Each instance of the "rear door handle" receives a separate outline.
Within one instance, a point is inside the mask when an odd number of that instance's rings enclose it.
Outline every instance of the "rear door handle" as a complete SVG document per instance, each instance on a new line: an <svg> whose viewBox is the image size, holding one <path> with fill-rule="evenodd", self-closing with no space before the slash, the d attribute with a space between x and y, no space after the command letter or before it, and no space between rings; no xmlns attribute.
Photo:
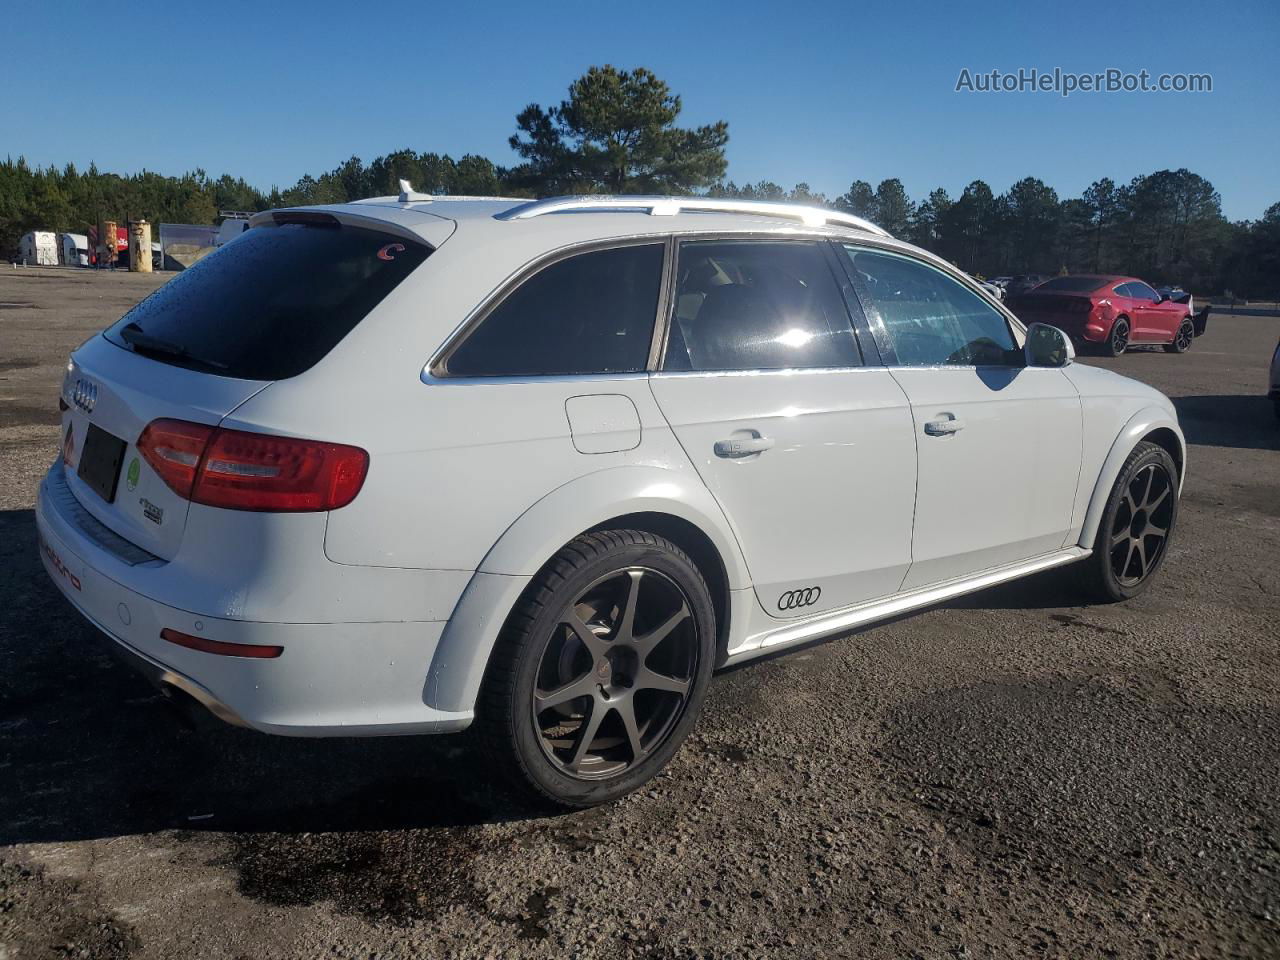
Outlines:
<svg viewBox="0 0 1280 960"><path fill-rule="evenodd" d="M963 428L964 425L962 421L954 417L950 417L947 419L942 419L930 421L925 423L924 428L925 433L931 436L948 436L956 433Z"/></svg>
<svg viewBox="0 0 1280 960"><path fill-rule="evenodd" d="M725 439L718 441L714 444L714 451L717 456L724 458L740 458L758 454L772 448L776 444L772 438L757 436Z"/></svg>

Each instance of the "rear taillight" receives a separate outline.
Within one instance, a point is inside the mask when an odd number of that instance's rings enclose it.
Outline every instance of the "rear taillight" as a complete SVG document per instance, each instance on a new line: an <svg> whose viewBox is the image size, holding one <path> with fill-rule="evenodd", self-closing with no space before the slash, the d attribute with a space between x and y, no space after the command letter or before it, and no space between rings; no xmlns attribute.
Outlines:
<svg viewBox="0 0 1280 960"><path fill-rule="evenodd" d="M162 419L151 422L144 430L137 443L139 452L171 489L184 498L190 500L200 460L216 428L178 420Z"/></svg>
<svg viewBox="0 0 1280 960"><path fill-rule="evenodd" d="M240 510L294 512L334 510L349 504L360 491L368 469L369 455L358 447L204 426L176 420L156 420L145 429L137 444L140 453L175 492L195 503Z"/></svg>

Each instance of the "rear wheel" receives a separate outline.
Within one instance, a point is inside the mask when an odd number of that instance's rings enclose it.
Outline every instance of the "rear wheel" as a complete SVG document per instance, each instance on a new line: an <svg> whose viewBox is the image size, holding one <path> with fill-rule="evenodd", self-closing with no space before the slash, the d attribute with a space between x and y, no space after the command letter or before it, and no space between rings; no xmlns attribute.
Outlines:
<svg viewBox="0 0 1280 960"><path fill-rule="evenodd" d="M1127 459L1111 491L1095 540L1092 555L1079 566L1086 590L1096 599L1106 602L1128 599L1144 591L1164 560L1178 514L1177 469L1168 452L1154 443L1143 441L1138 444Z"/></svg>
<svg viewBox="0 0 1280 960"><path fill-rule="evenodd" d="M1113 357L1118 357L1124 353L1129 343L1130 333L1129 321L1124 316L1115 320L1108 338L1104 343L1104 352Z"/></svg>
<svg viewBox="0 0 1280 960"><path fill-rule="evenodd" d="M1186 352L1190 347L1195 335L1193 321L1189 315L1181 323L1171 343L1164 345L1165 352L1181 354Z"/></svg>
<svg viewBox="0 0 1280 960"><path fill-rule="evenodd" d="M562 807L585 807L614 800L644 784L668 763L693 725L707 687L714 660L715 615L705 581L689 557L671 542L644 531L620 530L583 534L562 549L534 580L510 618L495 649L478 705L477 726L490 754L523 792Z"/></svg>

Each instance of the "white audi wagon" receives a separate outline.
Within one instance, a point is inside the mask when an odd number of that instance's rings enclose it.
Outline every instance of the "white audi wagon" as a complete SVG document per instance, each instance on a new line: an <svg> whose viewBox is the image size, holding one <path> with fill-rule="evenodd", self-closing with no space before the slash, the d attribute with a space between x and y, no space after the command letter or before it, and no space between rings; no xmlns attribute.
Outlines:
<svg viewBox="0 0 1280 960"><path fill-rule="evenodd" d="M1185 467L1185 445L1171 402L1155 390L1099 368L1073 364L1071 343L1054 327L1025 327L967 275L861 219L831 210L697 198L586 197L531 201L420 196L404 184L401 196L258 214L243 235L173 279L71 355L61 395L63 448L38 491L39 550L49 575L77 609L165 691L233 723L284 736L350 736L452 732L474 725L501 769L535 796L571 807L612 800L648 780L670 760L694 721L714 669L1057 566L1078 564L1082 591L1106 601L1142 592L1166 556Z"/></svg>

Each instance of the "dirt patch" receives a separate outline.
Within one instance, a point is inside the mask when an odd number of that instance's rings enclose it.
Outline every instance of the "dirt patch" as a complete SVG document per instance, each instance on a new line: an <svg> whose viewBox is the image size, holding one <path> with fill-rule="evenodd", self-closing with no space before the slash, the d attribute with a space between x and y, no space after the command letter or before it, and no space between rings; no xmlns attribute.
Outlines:
<svg viewBox="0 0 1280 960"><path fill-rule="evenodd" d="M141 942L131 928L84 894L77 882L49 877L44 871L31 869L12 862L0 861L0 957L27 960L82 958L86 960L115 960L129 956L141 947Z"/></svg>
<svg viewBox="0 0 1280 960"><path fill-rule="evenodd" d="M994 866L994 882L1010 890L1013 903L1024 897L1062 905L1059 914L1040 917L1041 937L1060 946L1068 942L1100 953L1140 941L1144 926L1172 924L1174 916L1198 916L1195 925L1208 935L1198 945L1209 953L1232 942L1259 956L1280 942L1274 873L1280 858L1280 715L1273 709L1192 709L1178 702L1169 679L1149 670L1022 683L987 683L959 689L894 710L886 725L885 758L915 804L944 820L978 860ZM1118 895L1144 909L1120 911L1106 905ZM1099 937L1082 930L1093 918L1101 926Z"/></svg>
<svg viewBox="0 0 1280 960"><path fill-rule="evenodd" d="M42 406L4 401L0 401L0 428L30 425L57 425L60 421L60 414L55 405Z"/></svg>

